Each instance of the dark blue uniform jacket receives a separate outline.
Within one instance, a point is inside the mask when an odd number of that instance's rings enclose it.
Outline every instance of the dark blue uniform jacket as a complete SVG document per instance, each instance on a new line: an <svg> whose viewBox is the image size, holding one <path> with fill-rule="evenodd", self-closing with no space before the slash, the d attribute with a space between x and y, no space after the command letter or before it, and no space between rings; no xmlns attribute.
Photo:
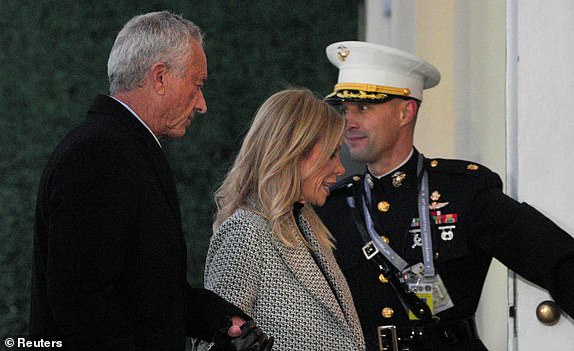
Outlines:
<svg viewBox="0 0 574 351"><path fill-rule="evenodd" d="M424 159L424 167L429 175L430 212L435 268L440 275L454 303L454 307L438 314L443 322L474 316L489 266L493 257L526 279L548 290L564 311L574 317L574 239L537 210L525 203L519 203L503 193L499 176L483 166L465 161L441 159ZM350 184L364 182L364 175L344 178L332 191L325 206L316 210L336 239L336 258L348 281L370 351L377 349L376 326L388 325L407 326L417 322L410 321L399 299L389 283L382 283L376 265L365 259L361 250L363 243L352 216L346 198L351 195ZM420 227L417 205L418 188L417 173L418 152L415 151L410 160L394 172L380 179L372 177L372 212L381 234L388 238L390 246L411 265L423 261L418 231ZM460 349L483 348L479 341L473 345L461 345ZM392 308L390 319L388 308L384 318L382 311L386 307Z"/></svg>

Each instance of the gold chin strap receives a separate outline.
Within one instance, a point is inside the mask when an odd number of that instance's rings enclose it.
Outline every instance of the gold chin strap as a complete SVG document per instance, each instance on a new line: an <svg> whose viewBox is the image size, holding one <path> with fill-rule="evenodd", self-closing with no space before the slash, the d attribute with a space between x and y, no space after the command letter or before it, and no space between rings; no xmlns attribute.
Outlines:
<svg viewBox="0 0 574 351"><path fill-rule="evenodd" d="M343 90L358 90L365 93L380 93L393 95L406 96L410 96L410 89L406 88L400 88L384 86L374 85L376 84L354 83L340 83L335 85L334 90L336 92Z"/></svg>

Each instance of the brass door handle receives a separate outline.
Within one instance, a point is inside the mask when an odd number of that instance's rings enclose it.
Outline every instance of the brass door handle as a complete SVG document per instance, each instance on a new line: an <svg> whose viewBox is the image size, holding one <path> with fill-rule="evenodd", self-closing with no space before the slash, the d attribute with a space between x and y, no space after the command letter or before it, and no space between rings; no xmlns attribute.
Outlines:
<svg viewBox="0 0 574 351"><path fill-rule="evenodd" d="M536 315L539 321L544 324L550 326L556 324L560 318L561 312L558 306L554 301L547 300L542 302L537 306L536 311Z"/></svg>

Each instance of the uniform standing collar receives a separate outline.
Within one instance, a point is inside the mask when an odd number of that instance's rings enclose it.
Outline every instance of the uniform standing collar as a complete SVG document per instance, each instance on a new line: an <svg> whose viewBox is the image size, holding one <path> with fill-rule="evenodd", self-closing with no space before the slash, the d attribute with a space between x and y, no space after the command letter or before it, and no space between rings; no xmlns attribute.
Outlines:
<svg viewBox="0 0 574 351"><path fill-rule="evenodd" d="M375 178L380 179L381 179L389 175L398 170L404 166L412 159L415 154L415 150L414 146L411 150L411 151L407 157L398 166L393 169L382 175L376 175L370 170L368 166L367 167L368 172ZM418 155L418 152L416 152L416 155Z"/></svg>

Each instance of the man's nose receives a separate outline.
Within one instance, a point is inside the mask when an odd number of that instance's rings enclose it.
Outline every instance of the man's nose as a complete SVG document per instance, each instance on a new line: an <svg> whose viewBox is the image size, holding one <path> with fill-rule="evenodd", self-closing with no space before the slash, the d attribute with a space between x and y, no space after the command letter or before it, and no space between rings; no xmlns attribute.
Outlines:
<svg viewBox="0 0 574 351"><path fill-rule="evenodd" d="M345 112L346 126L346 130L352 129L357 127L357 119L353 113L351 112L347 112L346 114Z"/></svg>
<svg viewBox="0 0 574 351"><path fill-rule="evenodd" d="M207 112L207 105L202 91L199 92L200 95L196 103L195 109L197 113L203 114Z"/></svg>

